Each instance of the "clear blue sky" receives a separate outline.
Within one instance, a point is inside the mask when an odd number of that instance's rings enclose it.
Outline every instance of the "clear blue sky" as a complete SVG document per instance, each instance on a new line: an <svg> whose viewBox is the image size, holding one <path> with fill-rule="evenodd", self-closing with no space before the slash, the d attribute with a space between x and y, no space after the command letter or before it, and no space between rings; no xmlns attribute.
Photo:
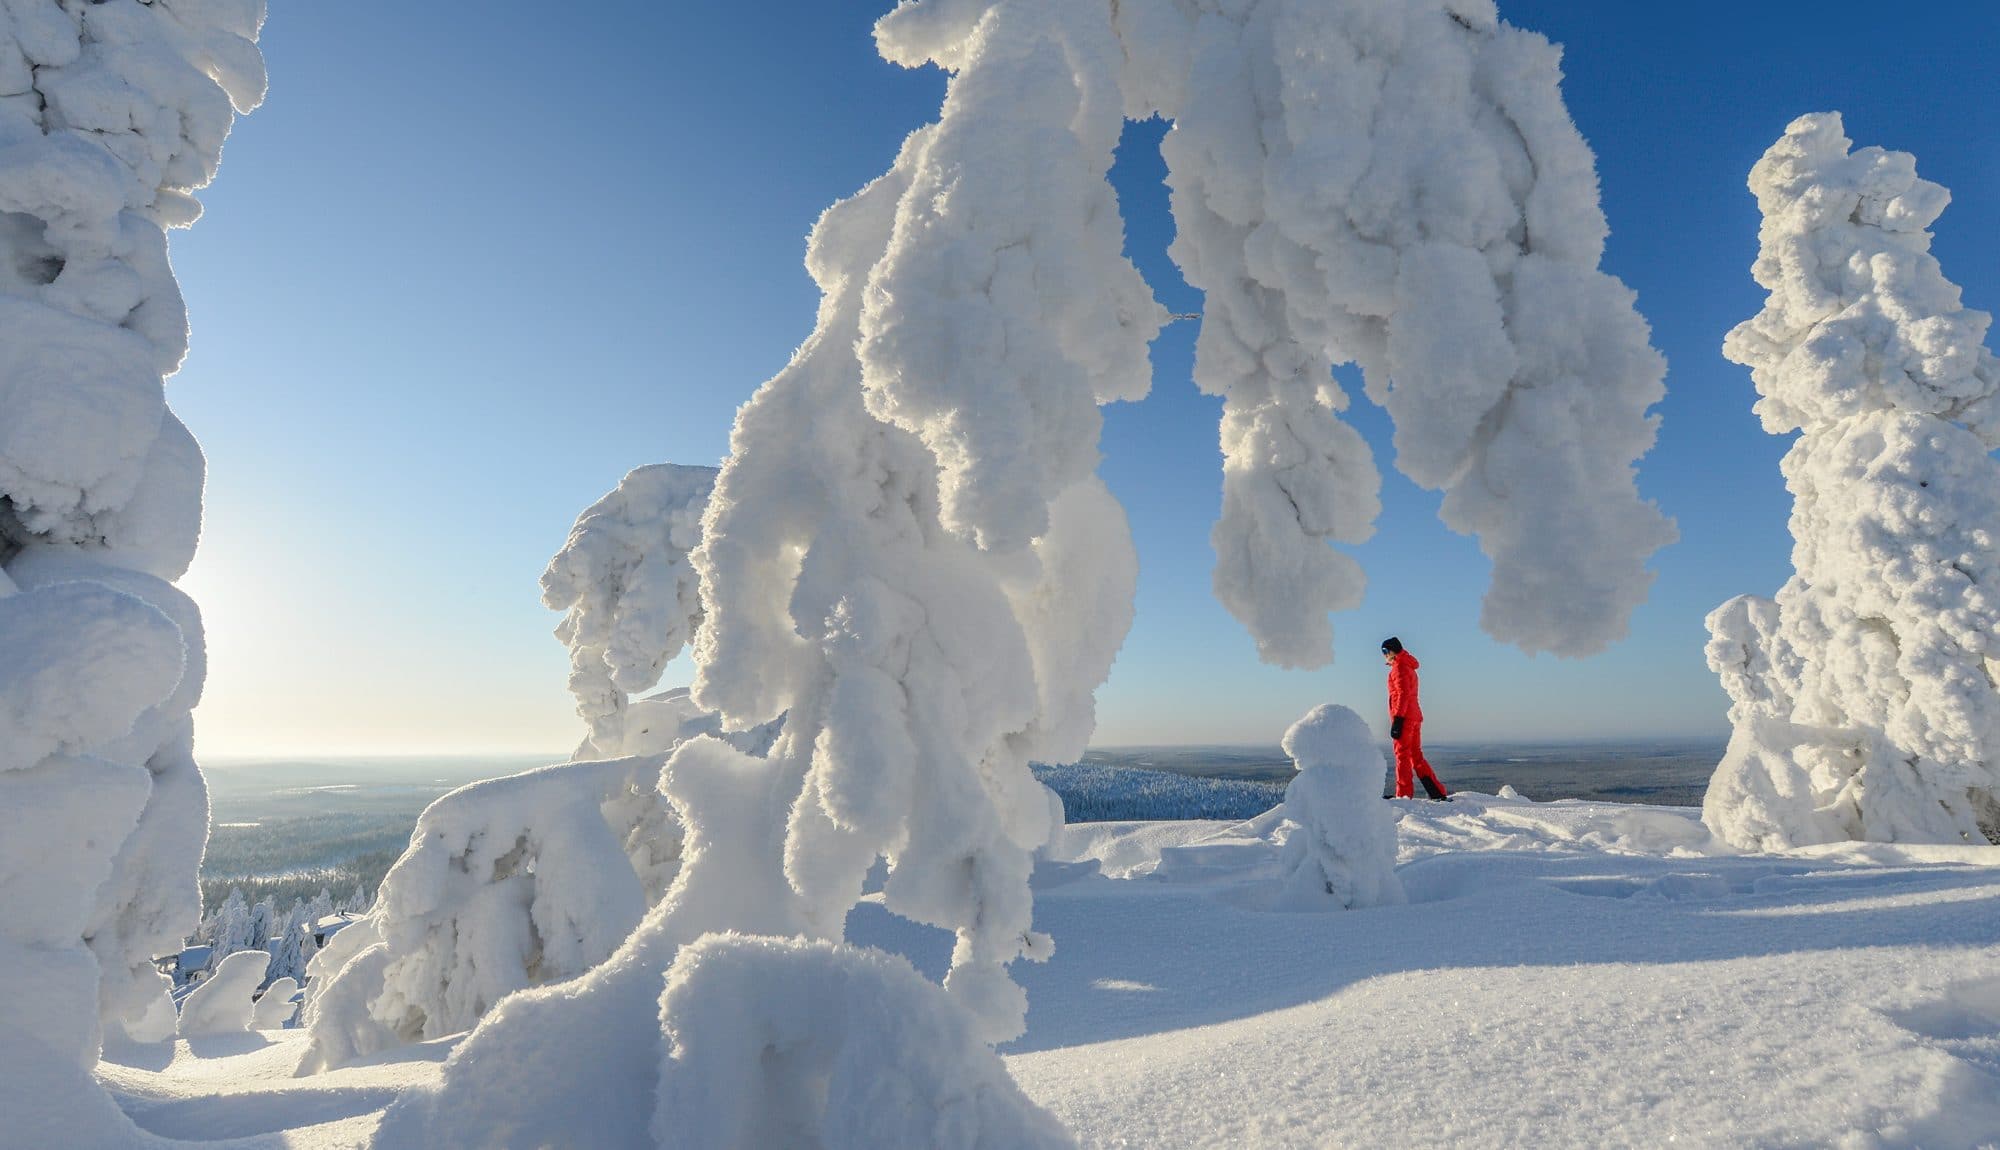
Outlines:
<svg viewBox="0 0 2000 1150"><path fill-rule="evenodd" d="M491 4L275 1L263 40L273 84L265 107L237 124L204 220L173 243L191 313L194 348L169 397L207 450L210 469L203 549L188 583L210 618L210 690L197 719L206 753L564 750L580 735L564 686L567 664L535 582L578 511L643 462L718 462L734 410L810 330L817 296L801 266L804 236L820 209L882 172L905 133L935 116L944 78L879 62L869 34L874 2ZM1758 215L1744 184L1749 166L1798 113L1840 110L1855 141L1915 152L1921 173L1954 191L1935 249L1974 307L2000 308L2000 100L1991 73L2000 6L1966 2L1891 6L1786 0L1635 5L1579 0L1514 0L1502 16L1565 44L1568 106L1597 153L1612 234L1606 267L1633 287L1670 364L1659 445L1642 464L1641 489L1678 520L1683 540L1657 557L1658 579L1626 642L1589 661L1531 658L1485 639L1476 622L1488 571L1475 545L1436 522L1437 498L1388 473L1377 538L1356 550L1372 581L1365 606L1335 618L1338 663L1318 673L1268 669L1209 593L1209 525L1220 503L1217 405L1189 382L1193 324L1177 324L1155 345L1155 394L1108 410L1103 473L1130 513L1143 563L1136 625L1100 698L1100 744L1273 741L1292 719L1322 700L1381 711L1380 638L1395 632L1423 659L1431 740L1720 733L1726 701L1703 664L1704 613L1733 594L1773 592L1790 572L1780 442L1757 427L1747 373L1720 358L1722 334L1762 304L1749 275ZM1173 311L1200 307L1170 263L1158 124L1130 125L1116 172L1133 259ZM1362 400L1354 417L1387 467L1388 422Z"/></svg>

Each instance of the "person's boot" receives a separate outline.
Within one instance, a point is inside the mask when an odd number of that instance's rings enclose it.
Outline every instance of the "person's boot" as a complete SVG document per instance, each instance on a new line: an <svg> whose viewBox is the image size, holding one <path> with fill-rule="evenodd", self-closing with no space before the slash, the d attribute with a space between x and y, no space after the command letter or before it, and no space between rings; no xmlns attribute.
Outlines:
<svg viewBox="0 0 2000 1150"><path fill-rule="evenodd" d="M1418 778L1425 789L1429 798L1434 801L1447 802L1451 801L1450 797L1439 782L1429 775L1420 774Z"/></svg>

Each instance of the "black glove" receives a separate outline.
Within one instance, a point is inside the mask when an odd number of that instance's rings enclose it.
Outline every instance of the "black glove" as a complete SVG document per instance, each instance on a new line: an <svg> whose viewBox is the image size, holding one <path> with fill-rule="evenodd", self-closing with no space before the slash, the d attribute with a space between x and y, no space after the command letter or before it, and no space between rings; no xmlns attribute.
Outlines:
<svg viewBox="0 0 2000 1150"><path fill-rule="evenodd" d="M1394 716L1390 728L1390 734L1392 741L1399 741L1403 732L1404 720L1403 716Z"/></svg>

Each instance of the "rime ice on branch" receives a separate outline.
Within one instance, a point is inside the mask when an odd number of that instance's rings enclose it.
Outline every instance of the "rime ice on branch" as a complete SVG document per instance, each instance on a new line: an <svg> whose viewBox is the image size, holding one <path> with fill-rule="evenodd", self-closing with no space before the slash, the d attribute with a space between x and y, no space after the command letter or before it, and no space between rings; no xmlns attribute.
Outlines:
<svg viewBox="0 0 2000 1150"><path fill-rule="evenodd" d="M2000 468L1990 454L2000 443L2000 367L1982 343L1991 317L1961 306L1959 289L1943 277L1926 230L1949 202L1945 189L1916 177L1914 157L1873 147L1851 152L1837 113L1800 117L1752 170L1750 182L1763 214L1755 279L1771 293L1764 310L1729 333L1724 354L1751 368L1766 431L1803 433L1784 457L1796 573L1772 600L1742 596L1711 613L1708 660L1732 698L1733 741L1707 793L1703 818L1719 836L1744 848L1765 849L1841 840L1981 842L2000 826L2000 608Z"/></svg>
<svg viewBox="0 0 2000 1150"><path fill-rule="evenodd" d="M1494 568L1481 626L1528 651L1591 655L1620 637L1653 579L1644 562L1676 532L1636 491L1632 463L1653 444L1664 367L1627 287L1598 269L1606 236L1592 156L1560 98L1560 51L1538 35L1500 23L1491 0L1405 0L1395 3L1200 0L1117 5L1127 62L1128 114L1172 119L1164 145L1177 235L1171 254L1206 297L1194 377L1203 390L1223 397L1224 501L1214 533L1216 595L1251 631L1266 662L1316 666L1332 659L1329 612L1359 605L1365 580L1357 562L1326 544L1367 540L1378 512L1379 477L1366 442L1338 416L1350 400L1329 369L1350 361L1361 366L1368 395L1394 418L1398 469L1422 486L1445 492L1441 516L1452 529L1476 536Z"/></svg>
<svg viewBox="0 0 2000 1150"><path fill-rule="evenodd" d="M544 605L567 613L555 634L571 649L572 667L569 684L589 733L575 756L582 760L641 752L625 743L629 697L655 686L664 667L690 640L701 619L699 581L687 557L699 541L702 515L715 481L716 468L661 464L635 468L615 490L581 513L566 542L541 577Z"/></svg>
<svg viewBox="0 0 2000 1150"><path fill-rule="evenodd" d="M187 347L186 313L168 262L166 228L191 224L201 209L191 194L212 179L234 114L261 102L265 77L255 41L264 13L258 0L64 2L9 0L0 5L0 597L0 966L23 992L0 996L0 1057L11 1069L1 1092L30 1079L10 1073L32 1057L61 1082L41 1081L32 1099L6 1100L10 1135L48 1144L90 1142L112 1130L36 1135L36 1118L65 1108L104 1116L85 1075L98 1056L100 1024L149 1040L172 1034L175 1017L152 956L175 951L199 918L197 871L207 832L206 789L192 755L191 711L202 687L204 653L199 611L172 583L189 566L200 527L203 460L194 440L164 403L162 378L176 370Z"/></svg>

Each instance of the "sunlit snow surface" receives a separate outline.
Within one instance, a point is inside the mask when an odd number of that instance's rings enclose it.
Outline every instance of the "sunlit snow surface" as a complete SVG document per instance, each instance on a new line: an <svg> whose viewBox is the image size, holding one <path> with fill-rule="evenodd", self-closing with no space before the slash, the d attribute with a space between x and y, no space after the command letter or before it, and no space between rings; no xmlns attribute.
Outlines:
<svg viewBox="0 0 2000 1150"><path fill-rule="evenodd" d="M1269 912L1279 873L1275 813L1247 822L1100 823L1068 827L1037 874L1036 925L1062 940L1051 962L1019 970L1031 1004L1027 1034L1003 1050L1016 1080L1090 1146L1727 1145L1981 1146L2000 1138L2000 848L1840 845L1759 857L1716 853L1692 810L1569 801L1541 804L1460 792L1455 803L1395 802L1406 905L1323 913ZM308 1079L292 1079L300 1033L281 1031L115 1051L99 1074L142 1129L180 1139L243 1138L248 1146L368 1146L381 1110L405 1088L432 1080L455 1039L440 1040ZM850 940L901 951L932 978L947 964L950 936L891 917L871 895L849 920Z"/></svg>

